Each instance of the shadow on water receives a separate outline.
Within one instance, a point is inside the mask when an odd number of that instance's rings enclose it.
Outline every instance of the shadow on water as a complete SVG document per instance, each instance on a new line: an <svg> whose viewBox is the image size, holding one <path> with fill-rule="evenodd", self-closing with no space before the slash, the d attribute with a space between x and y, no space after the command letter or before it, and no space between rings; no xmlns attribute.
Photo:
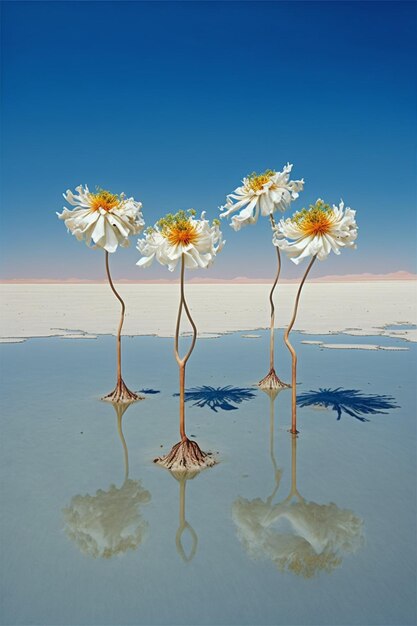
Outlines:
<svg viewBox="0 0 417 626"><path fill-rule="evenodd" d="M352 389L344 389L339 387L335 389L325 388L321 388L317 391L311 391L301 394L297 398L297 404L301 407L312 406L325 409L330 408L337 412L337 420L341 420L342 412L362 422L366 422L370 421L364 415L386 414L388 409L401 408L395 404L395 400L392 396L378 395L364 395L361 391Z"/></svg>
<svg viewBox="0 0 417 626"><path fill-rule="evenodd" d="M66 534L77 546L81 552L88 556L105 558L109 559L116 555L120 555L130 550L136 550L145 539L148 529L148 524L143 518L140 510L142 506L149 503L151 499L150 493L143 488L139 480L133 480L129 478L129 468L128 449L122 429L122 417L130 405L112 403L116 413L118 434L122 445L124 458L124 481L121 487L117 487L113 484L105 491L98 489L95 495L75 495L71 500L70 505L63 510Z"/></svg>
<svg viewBox="0 0 417 626"><path fill-rule="evenodd" d="M221 387L215 387L205 385L189 389L185 391L185 402L193 402L193 406L197 406L203 408L207 406L216 413L220 409L226 411L236 410L239 406L234 406L246 401L251 400L256 396L256 392L250 388L241 388L229 386ZM175 397L180 394L174 394Z"/></svg>
<svg viewBox="0 0 417 626"><path fill-rule="evenodd" d="M322 571L330 573L341 565L344 555L356 552L363 543L363 520L348 509L341 509L335 503L321 504L307 501L300 493L297 486L297 436L291 435L291 486L288 496L276 504L273 502L280 487L282 470L278 466L274 452L274 406L275 398L270 397L270 433L269 452L273 468L274 488L270 496L265 499L257 498L250 500L240 497L235 500L232 506L232 517L236 526L238 538L251 558L269 560L282 572L289 572L305 578L312 578Z"/></svg>

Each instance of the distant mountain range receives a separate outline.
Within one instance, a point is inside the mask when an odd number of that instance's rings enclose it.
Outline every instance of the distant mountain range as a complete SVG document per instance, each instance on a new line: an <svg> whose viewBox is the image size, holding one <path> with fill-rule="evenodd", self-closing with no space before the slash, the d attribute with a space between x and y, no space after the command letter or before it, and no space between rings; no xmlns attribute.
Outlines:
<svg viewBox="0 0 417 626"><path fill-rule="evenodd" d="M417 280L417 274L404 271L398 271L385 274L378 274L368 273L341 275L331 275L309 279L309 282L317 283L344 282L394 281L403 280ZM220 279L211 277L205 278L198 275L187 280L188 283L195 284L267 284L271 283L271 277L267 278L259 278L237 277L233 279ZM93 284L106 283L106 280L90 280L74 278L63 279L25 279L16 279L0 280L0 284ZM115 282L126 284L167 284L179 282L177 278L171 280L167 279L141 280L115 279ZM298 283L300 278L287 279L281 278L280 283Z"/></svg>

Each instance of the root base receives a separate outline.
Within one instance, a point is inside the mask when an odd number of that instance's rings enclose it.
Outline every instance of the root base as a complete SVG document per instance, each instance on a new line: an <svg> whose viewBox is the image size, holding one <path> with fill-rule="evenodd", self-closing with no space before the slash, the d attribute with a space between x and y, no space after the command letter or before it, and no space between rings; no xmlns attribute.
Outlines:
<svg viewBox="0 0 417 626"><path fill-rule="evenodd" d="M115 388L112 392L105 396L101 398L104 401L115 403L130 403L144 399L144 397L137 394L129 390L125 384L123 380L122 380L117 383Z"/></svg>
<svg viewBox="0 0 417 626"><path fill-rule="evenodd" d="M267 375L263 379L258 382L258 387L264 390L279 390L292 387L290 386L292 385L282 382L276 374L275 370L271 369Z"/></svg>
<svg viewBox="0 0 417 626"><path fill-rule="evenodd" d="M174 475L177 474L183 476L192 477L189 475L194 475L200 471L216 464L216 461L211 454L202 451L196 442L186 439L174 445L170 452L165 456L154 459L154 462L171 471Z"/></svg>

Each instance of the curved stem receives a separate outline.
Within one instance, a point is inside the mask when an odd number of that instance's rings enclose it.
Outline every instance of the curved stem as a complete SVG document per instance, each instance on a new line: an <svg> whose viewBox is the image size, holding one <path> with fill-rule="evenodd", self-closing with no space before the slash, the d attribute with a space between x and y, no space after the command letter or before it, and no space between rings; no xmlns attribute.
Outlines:
<svg viewBox="0 0 417 626"><path fill-rule="evenodd" d="M187 304L185 299L184 288L184 279L185 269L184 254L182 254L181 261L180 290L180 302L178 311L175 335L175 355L179 368L180 390L180 434L182 441L187 439L185 431L185 366L195 346L197 335L197 328L192 318ZM191 345L185 356L181 358L178 351L179 345L179 337L182 312L183 306L193 330L193 336Z"/></svg>
<svg viewBox="0 0 417 626"><path fill-rule="evenodd" d="M296 376L297 356L293 347L288 338L295 322L302 288L310 270L315 260L317 255L314 255L311 260L308 266L298 289L292 318L289 325L284 334L284 341L292 356L292 423L290 432L293 434L297 434L296 423Z"/></svg>
<svg viewBox="0 0 417 626"><path fill-rule="evenodd" d="M121 316L117 333L117 380L118 384L121 383L122 378L121 371L121 333L124 320L125 310L125 304L121 297L115 288L110 274L109 263L109 255L108 251L105 251L105 256L106 270L109 283L112 290L118 300L121 304Z"/></svg>
<svg viewBox="0 0 417 626"><path fill-rule="evenodd" d="M270 338L270 370L274 369L274 337L275 315L275 307L273 299L273 295L277 284L279 279L281 267L281 259L279 247L275 246L276 248L278 265L277 269L277 273L271 290L269 295L269 299L271 308ZM276 227L275 226L275 221L273 216L271 212L270 219L272 228Z"/></svg>

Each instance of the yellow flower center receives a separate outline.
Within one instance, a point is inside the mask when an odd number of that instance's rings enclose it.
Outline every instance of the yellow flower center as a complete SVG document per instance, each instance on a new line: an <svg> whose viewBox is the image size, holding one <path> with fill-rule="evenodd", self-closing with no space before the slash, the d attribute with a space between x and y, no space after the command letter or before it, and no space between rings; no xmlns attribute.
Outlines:
<svg viewBox="0 0 417 626"><path fill-rule="evenodd" d="M90 193L89 196L90 202L90 206L92 211L98 211L100 208L106 211L109 211L114 208L119 204L120 200L117 195L105 190L99 190L96 194Z"/></svg>
<svg viewBox="0 0 417 626"><path fill-rule="evenodd" d="M271 178L275 173L273 170L266 170L264 173L258 174L254 172L248 177L249 181L249 187L254 191L258 191L262 190L263 186L269 182Z"/></svg>
<svg viewBox="0 0 417 626"><path fill-rule="evenodd" d="M199 237L196 227L190 222L178 222L165 230L163 234L168 240L170 244L175 246L178 245L188 246L188 245L196 243Z"/></svg>
<svg viewBox="0 0 417 626"><path fill-rule="evenodd" d="M169 214L157 222L157 226L159 227L162 234L169 242L171 245L175 246L179 245L186 246L196 243L199 237L196 225L192 223L190 217L186 211L179 211L176 215ZM188 212L191 216L195 215L195 211L191 210Z"/></svg>
<svg viewBox="0 0 417 626"><path fill-rule="evenodd" d="M304 209L294 215L293 220L299 227L302 231L304 235L309 236L324 235L330 232L334 221L334 214L330 206L319 200L315 205L311 205L310 210Z"/></svg>

